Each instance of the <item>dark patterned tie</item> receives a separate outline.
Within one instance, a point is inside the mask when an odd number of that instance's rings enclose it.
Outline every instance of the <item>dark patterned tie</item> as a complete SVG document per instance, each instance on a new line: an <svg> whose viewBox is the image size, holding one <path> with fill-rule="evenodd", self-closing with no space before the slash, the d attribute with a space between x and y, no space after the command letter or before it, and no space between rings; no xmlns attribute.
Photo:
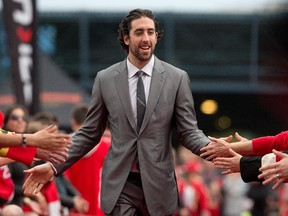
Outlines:
<svg viewBox="0 0 288 216"><path fill-rule="evenodd" d="M144 116L146 107L146 102L145 95L144 86L142 78L143 74L143 71L138 71L138 75L137 90L137 129L139 133L140 129Z"/></svg>

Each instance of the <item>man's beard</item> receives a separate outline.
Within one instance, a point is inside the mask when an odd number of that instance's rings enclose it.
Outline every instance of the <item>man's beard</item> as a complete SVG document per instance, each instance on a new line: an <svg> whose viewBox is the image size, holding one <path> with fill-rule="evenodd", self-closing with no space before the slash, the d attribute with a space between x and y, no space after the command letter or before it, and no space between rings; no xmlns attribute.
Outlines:
<svg viewBox="0 0 288 216"><path fill-rule="evenodd" d="M154 49L155 48L151 47L151 53L150 51L149 55L141 55L139 51L139 49L132 49L130 50L131 52L138 60L143 61L148 61L151 57L154 51Z"/></svg>

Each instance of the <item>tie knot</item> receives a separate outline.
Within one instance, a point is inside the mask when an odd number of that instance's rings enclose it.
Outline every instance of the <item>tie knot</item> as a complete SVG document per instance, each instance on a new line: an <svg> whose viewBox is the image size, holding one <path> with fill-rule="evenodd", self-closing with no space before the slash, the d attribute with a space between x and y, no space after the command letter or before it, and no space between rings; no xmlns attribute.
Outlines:
<svg viewBox="0 0 288 216"><path fill-rule="evenodd" d="M138 73L137 71L138 77L142 77L144 73L143 71L138 71Z"/></svg>

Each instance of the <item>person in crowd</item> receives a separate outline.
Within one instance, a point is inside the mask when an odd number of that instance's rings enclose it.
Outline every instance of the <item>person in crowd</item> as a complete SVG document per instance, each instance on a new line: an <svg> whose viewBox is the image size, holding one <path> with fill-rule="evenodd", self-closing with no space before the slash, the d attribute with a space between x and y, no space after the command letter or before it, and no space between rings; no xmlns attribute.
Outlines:
<svg viewBox="0 0 288 216"><path fill-rule="evenodd" d="M23 186L25 193L30 194L36 193L50 180L53 175L59 175L70 167L98 144L108 123L112 138L111 145L103 165L101 187L101 208L105 215L127 216L132 215L173 215L179 206L178 193L173 162L171 135L175 127L180 143L194 153L200 155L200 149L211 142L207 136L198 128L189 76L186 72L159 59L153 54L157 43L163 35L163 31L160 29L158 21L150 10L140 9L133 9L120 23L118 31L121 46L128 54L126 59L107 68L97 73L92 92L88 113L83 125L72 137L72 145L69 151L69 157L64 163L57 165L46 163L25 171L29 176Z"/></svg>
<svg viewBox="0 0 288 216"><path fill-rule="evenodd" d="M70 137L66 134L60 133L62 134L54 134L57 128L55 125L50 125L38 132L33 134L24 134L25 137L23 138L23 134L18 134L0 129L0 148L7 147L23 147L23 139L27 140L26 141L26 143L25 143L27 147L35 147L48 150L54 150L58 148L66 147L70 145L69 138ZM9 136L12 135L14 136Z"/></svg>
<svg viewBox="0 0 288 216"><path fill-rule="evenodd" d="M26 108L20 105L16 105L8 109L5 114L4 121L3 129L7 131L12 131L19 134L24 134L26 131L27 124L28 112ZM12 201L9 203L22 207L24 194L23 193L22 185L23 185L25 178L25 174L22 172L29 167L23 163L19 162L13 162L8 165L15 188L14 189L14 197Z"/></svg>
<svg viewBox="0 0 288 216"><path fill-rule="evenodd" d="M8 167L11 174L11 179L13 180L14 188L14 194L13 199L8 203L10 204L14 204L22 208L24 208L25 203L24 202L25 199L31 199L23 194L22 184L23 185L25 179L25 175L22 171L26 169L32 164L25 164L21 162L12 162L14 163L9 163ZM22 134L26 132L28 120L27 121L28 116L28 112L27 111L24 107L20 105L16 105L7 110L7 112L5 113L3 129L7 131L12 131L16 133ZM39 203L43 203L42 201L44 196L40 193L33 195L32 199L38 200Z"/></svg>
<svg viewBox="0 0 288 216"><path fill-rule="evenodd" d="M77 131L82 127L84 122L87 115L88 109L89 108L88 105L84 104L78 104L80 105L76 105L73 109L70 116L70 125L72 130L72 134Z"/></svg>
<svg viewBox="0 0 288 216"><path fill-rule="evenodd" d="M5 115L3 122L4 127L0 131L0 156L10 158L10 162L14 161L13 160L21 162L29 166L35 158L38 158L56 163L64 162L68 155L67 153L68 149L67 148L70 144L70 137L66 134L55 134L58 126L51 125L36 133L32 134L28 134L24 133L25 128L27 124L27 112L26 108L21 105L14 105L8 109ZM19 146L26 147L24 148L19 148ZM8 162L7 158L6 160Z"/></svg>
<svg viewBox="0 0 288 216"><path fill-rule="evenodd" d="M55 135L55 130L57 129L55 125L50 125L44 129L40 132L33 134L24 134L24 138L22 133L15 133L16 131L8 132L5 128L1 129L0 136L0 148L7 147L17 147L25 145L31 147L35 147L48 150L53 150L64 147L69 147L70 143L69 135L61 133ZM24 114L27 115L27 110L24 106L20 105L11 106L7 111L3 121L3 125L8 125L6 124L14 125L13 127L17 128L22 126L26 124L27 118ZM23 112L23 115L14 115L14 112ZM24 139L25 143L22 143ZM10 136L12 134L15 136Z"/></svg>
<svg viewBox="0 0 288 216"><path fill-rule="evenodd" d="M63 146L64 147L57 148L53 150L48 150L40 148L30 147L4 147L0 148L0 165L8 164L17 161L29 165L35 160L40 159L52 162L57 164L65 161L68 156L67 151L68 153L68 148ZM42 141L44 137L44 142L50 136L52 142L53 138L50 134L56 132L57 127L48 127L40 131L31 135L35 136L36 144ZM9 136L14 143L13 137L10 132L6 131L0 129L0 135L7 135L5 139L9 144ZM63 141L63 144L66 145L67 141ZM3 134L3 132L6 133L7 134ZM50 141L46 143L47 145Z"/></svg>

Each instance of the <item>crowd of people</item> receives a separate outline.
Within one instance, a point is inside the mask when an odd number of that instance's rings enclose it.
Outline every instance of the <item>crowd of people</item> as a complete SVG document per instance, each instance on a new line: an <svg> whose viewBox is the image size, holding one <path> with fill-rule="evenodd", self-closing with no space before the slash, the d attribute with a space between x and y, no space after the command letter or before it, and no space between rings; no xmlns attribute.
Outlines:
<svg viewBox="0 0 288 216"><path fill-rule="evenodd" d="M248 184L243 181L240 172L240 168L233 170L235 166L231 167L233 157L226 158L229 162L231 168L229 175L223 175L218 168L229 169L216 163L222 160L218 158L214 164L198 157L182 146L180 146L176 149L173 149L174 165L177 179L180 202L180 208L173 216L214 216L265 215L269 216L280 215L286 215L287 204L285 192L288 188L284 185L277 191L271 189L270 185L264 186L260 183L253 182ZM100 196L101 174L103 163L111 143L111 136L108 125L100 142L100 143L64 173L50 181L41 191L33 196L26 196L23 192L22 186L25 179L24 169L43 163L45 159L36 156L30 164L15 161L8 158L8 162L0 168L1 179L0 180L0 208L2 208L2 215L49 215L53 216L62 215L91 215L99 216L104 215L100 207ZM24 106L16 105L6 111L4 115L2 129L6 131L12 131L18 134L26 133L33 134L50 125L56 125L59 129L61 126L56 116L50 113L40 112L30 117ZM68 136L72 136L74 132L80 129L85 119L88 109L87 105L80 105L75 107L71 115L71 132ZM238 158L239 167L240 165L240 159ZM67 133L62 130L61 133ZM3 157L0 159L7 159Z"/></svg>
<svg viewBox="0 0 288 216"><path fill-rule="evenodd" d="M3 216L22 215L74 215L137 216L241 216L257 215L262 216L286 215L287 196L284 182L288 172L285 165L288 156L280 152L272 152L281 159L267 162L266 153L270 153L274 148L283 151L287 146L287 131L273 137L265 137L249 140L237 135L238 142L231 142L232 137L218 138L208 137L198 128L189 78L186 72L159 59L154 54L154 50L163 33L155 16L150 10L136 9L130 11L119 25L118 33L120 45L127 53L127 58L97 73L89 107L79 107L72 113L71 122L72 135L61 131L61 123L54 114L41 112L31 116L24 107L17 105L6 111L0 138L1 146L3 136L12 147L0 149L1 156L8 157L0 168L0 204ZM261 159L256 158L250 163L251 169L245 168L244 157L262 155ZM177 149L173 149L172 135L175 128L180 145ZM261 183L245 183L254 180ZM267 183L274 183L273 189ZM272 190L281 187L278 191ZM249 180L243 177L248 176Z"/></svg>
<svg viewBox="0 0 288 216"><path fill-rule="evenodd" d="M271 190L270 185L265 186L255 182L249 184L244 183L245 179L240 173L240 159L239 157L219 158L213 164L198 157L197 157L184 147L180 146L173 150L180 202L180 209L173 215L178 216L211 216L266 215L286 215L288 207L285 194L288 187L284 185L277 191ZM22 187L26 176L22 171L40 163L48 158L35 157L30 164L19 162L3 157L0 159L8 159L7 164L2 165L0 169L1 174L0 185L0 204L3 209L2 216L13 214L8 212L14 211L16 216L21 209L21 215L75 215L79 214L86 215L94 215L99 216L104 215L100 207L100 196L101 172L104 160L111 143L111 136L108 125L100 143L80 160L67 170L64 174L57 177L43 188L40 193L30 196L24 195ZM59 129L61 126L56 116L50 113L39 112L31 117L23 106L15 105L7 110L4 114L2 129L6 131L12 131L18 134L22 133L33 134L51 125L56 125ZM76 107L71 114L71 135L76 131L80 129L85 119L88 109L87 105L81 105ZM230 169L229 175L223 175L217 167L224 169ZM233 161L236 158L239 165L238 169L235 169L235 163L232 167ZM229 160L226 166L218 161Z"/></svg>

